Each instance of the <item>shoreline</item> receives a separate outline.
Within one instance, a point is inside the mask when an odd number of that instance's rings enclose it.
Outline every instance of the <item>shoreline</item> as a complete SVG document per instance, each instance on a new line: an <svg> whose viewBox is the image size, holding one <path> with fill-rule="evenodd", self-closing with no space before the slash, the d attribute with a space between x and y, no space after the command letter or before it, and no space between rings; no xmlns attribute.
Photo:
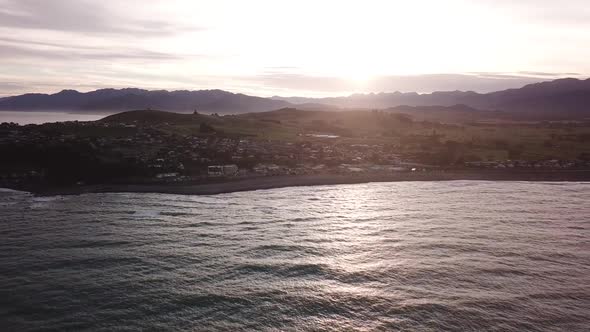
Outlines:
<svg viewBox="0 0 590 332"><path fill-rule="evenodd" d="M404 172L384 174L342 175L331 174L315 175L270 176L238 179L230 179L226 181L207 183L166 183L144 184L105 184L70 186L65 187L61 186L38 185L10 186L5 188L29 192L37 196L74 195L89 193L156 193L194 195L213 195L227 193L281 188L290 187L347 184L354 184L378 182L425 181L459 181L463 180L482 181L518 181L541 182L590 182L590 170L465 170L440 170L438 171L412 172Z"/></svg>

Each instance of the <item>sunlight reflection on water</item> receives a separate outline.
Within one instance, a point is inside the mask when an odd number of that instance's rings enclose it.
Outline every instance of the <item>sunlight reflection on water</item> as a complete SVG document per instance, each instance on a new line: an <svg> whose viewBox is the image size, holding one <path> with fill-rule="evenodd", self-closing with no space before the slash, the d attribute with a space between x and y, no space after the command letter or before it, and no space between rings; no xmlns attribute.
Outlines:
<svg viewBox="0 0 590 332"><path fill-rule="evenodd" d="M0 191L0 211L5 220L0 225L0 273L5 279L0 289L0 319L15 331L42 327L58 329L87 329L104 328L196 330L347 330L482 330L496 328L509 331L534 330L581 330L590 324L587 282L590 271L589 183L550 183L453 181L449 182L409 182L288 188L207 196L148 194L89 194L38 199L22 192Z"/></svg>

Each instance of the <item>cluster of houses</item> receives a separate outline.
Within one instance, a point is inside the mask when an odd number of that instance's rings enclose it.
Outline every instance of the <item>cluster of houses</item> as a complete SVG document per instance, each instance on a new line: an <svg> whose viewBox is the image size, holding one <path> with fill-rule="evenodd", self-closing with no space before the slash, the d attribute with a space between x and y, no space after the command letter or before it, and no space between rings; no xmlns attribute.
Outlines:
<svg viewBox="0 0 590 332"><path fill-rule="evenodd" d="M531 161L517 160L495 161L481 161L465 162L466 167L477 168L500 169L522 168L543 169L569 169L579 167L590 166L587 162L576 160L578 161L565 160L552 159L548 160Z"/></svg>
<svg viewBox="0 0 590 332"><path fill-rule="evenodd" d="M396 172L428 169L433 166L408 163L407 156L400 154L401 148L391 143L352 143L332 137L313 137L303 136L295 141L277 141L254 139L242 137L226 137L215 135L183 135L162 131L152 127L121 124L117 125L101 123L62 123L40 129L40 126L22 126L4 123L0 125L0 146L26 144L39 146L84 144L93 156L107 160L116 160L133 166L151 178L162 181L176 181L180 179L195 179L229 177L288 175L321 174L346 174ZM588 161L551 160L531 161L514 160L465 162L464 166L470 168L491 168L495 169L516 168L563 169L579 167L590 167ZM101 127L113 131L106 135L92 135L93 128L85 132L82 127ZM38 176L43 174L43 169L22 169L23 174Z"/></svg>

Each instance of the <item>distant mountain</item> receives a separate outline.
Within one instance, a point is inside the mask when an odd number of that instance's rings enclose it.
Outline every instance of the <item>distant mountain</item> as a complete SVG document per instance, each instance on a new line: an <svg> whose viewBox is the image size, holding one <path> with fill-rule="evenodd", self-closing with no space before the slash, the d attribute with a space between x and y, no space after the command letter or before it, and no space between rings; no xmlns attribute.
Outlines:
<svg viewBox="0 0 590 332"><path fill-rule="evenodd" d="M101 112L126 111L132 109L163 109L184 112L191 112L196 109L200 112L235 113L268 111L288 106L288 102L228 92L223 90L171 91L162 90L152 91L130 88L126 89L104 89L83 93L73 90L66 90L53 94L28 94L0 99L0 110L22 110L26 111L37 110L45 111L50 110L85 111Z"/></svg>
<svg viewBox="0 0 590 332"><path fill-rule="evenodd" d="M265 98L233 93L221 90L175 91L158 90L152 91L131 88L123 89L104 89L83 93L73 90L66 90L53 94L28 94L0 99L0 110L55 110L101 112L115 112L136 109L157 109L188 113L195 109L204 113L238 113L261 112L296 106L300 109L314 110L367 109L386 109L399 106L412 107L420 107L422 114L432 116L437 108L423 109L432 106L453 107L452 114L476 112L480 110L488 110L499 111L509 117L525 119L573 119L590 118L590 79L583 80L569 78L527 85L521 88L482 94L471 91L445 91L426 94L393 92L385 93L354 94L346 97L313 98L297 97L279 97ZM457 111L455 105L463 105L471 109ZM417 112L417 110L407 109L405 111ZM437 111L452 112L444 109Z"/></svg>
<svg viewBox="0 0 590 332"><path fill-rule="evenodd" d="M276 96L272 99L285 101L295 104L305 103L322 104L345 108L366 108L381 109L400 106L444 106L463 105L482 110L495 110L508 112L517 117L534 118L538 117L547 118L571 118L590 117L590 79L582 80L570 78L527 85L518 89L511 89L483 94L470 91L457 91L435 92L429 94L407 93L396 92L390 93L383 93L355 94L345 97L314 98L292 97L281 98Z"/></svg>

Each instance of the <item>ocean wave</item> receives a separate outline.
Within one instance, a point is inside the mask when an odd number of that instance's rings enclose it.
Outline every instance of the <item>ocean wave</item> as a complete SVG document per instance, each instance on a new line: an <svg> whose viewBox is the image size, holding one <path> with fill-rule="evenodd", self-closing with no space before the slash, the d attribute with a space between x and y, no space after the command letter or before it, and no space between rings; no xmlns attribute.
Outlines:
<svg viewBox="0 0 590 332"><path fill-rule="evenodd" d="M588 225L590 184L559 184L469 181L390 183L277 189L210 196L190 196L161 194L86 194L77 196L38 198L27 194L0 192L0 314L3 330L233 330L270 331L294 330L523 331L583 331L589 326L590 294L587 285L590 258Z"/></svg>

